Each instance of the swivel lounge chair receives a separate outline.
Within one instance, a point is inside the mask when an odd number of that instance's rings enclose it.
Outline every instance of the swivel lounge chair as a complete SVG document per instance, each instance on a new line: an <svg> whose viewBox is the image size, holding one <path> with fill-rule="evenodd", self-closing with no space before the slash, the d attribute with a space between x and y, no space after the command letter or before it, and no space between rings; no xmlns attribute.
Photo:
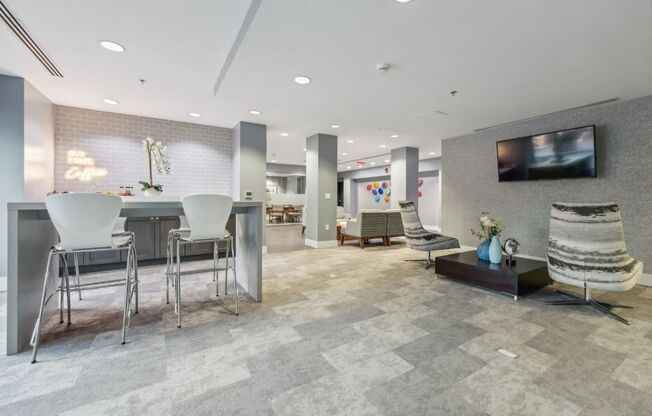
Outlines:
<svg viewBox="0 0 652 416"><path fill-rule="evenodd" d="M428 259L410 260L405 261L415 261L424 262L426 270L434 264L431 257L431 251L460 248L459 241L455 238L449 237L426 230L422 225L413 201L399 201L404 232L407 245L412 249L420 251L428 251Z"/></svg>
<svg viewBox="0 0 652 416"><path fill-rule="evenodd" d="M572 299L547 302L552 305L588 305L609 316L625 324L630 324L627 320L611 311L611 308L632 308L627 306L606 304L592 299L590 290L595 289L611 291L625 291L631 289L641 278L643 271L643 264L629 255L625 243L619 206L614 203L565 203L557 202L552 205L547 253L548 272L551 278L555 281L584 288L583 298L561 291L557 291Z"/></svg>

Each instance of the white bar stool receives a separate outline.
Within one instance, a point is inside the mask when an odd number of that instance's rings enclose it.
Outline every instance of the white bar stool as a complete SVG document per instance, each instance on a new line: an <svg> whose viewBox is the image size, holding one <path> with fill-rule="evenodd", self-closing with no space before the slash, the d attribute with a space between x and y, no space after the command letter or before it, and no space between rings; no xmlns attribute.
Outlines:
<svg viewBox="0 0 652 416"><path fill-rule="evenodd" d="M126 217L119 217L116 221L112 234L114 236L122 236L131 234L133 238L133 233L129 233L125 228L125 224L127 219ZM81 279L79 270L79 266L78 253L73 253L73 259L75 272L76 290L78 293L78 298L81 302L82 298L82 295L80 287L81 283Z"/></svg>
<svg viewBox="0 0 652 416"><path fill-rule="evenodd" d="M32 363L36 362L44 310L52 296L59 292L60 304L62 304L64 291L67 297L67 311L68 325L71 324L70 289L67 259L68 254L76 255L81 253L114 250L127 250L126 278L90 282L76 285L78 291L118 286L125 286L125 297L123 309L122 344L124 344L131 314L131 299L136 296L135 314L138 312L138 276L136 251L133 233L127 233L117 236L112 235L123 202L120 197L93 193L72 193L49 196L46 200L46 207L53 224L59 235L61 241L49 250L39 312L30 343L33 347ZM57 288L48 295L48 284L52 260L55 255L59 256L63 263L63 276ZM60 323L63 323L63 308L60 306Z"/></svg>
<svg viewBox="0 0 652 416"><path fill-rule="evenodd" d="M219 296L218 262L219 258L218 243L222 241L226 242L225 294L227 294L229 255L233 259L234 291L235 315L238 315L239 294L235 267L234 246L234 238L225 228L231 212L233 203L232 199L227 196L206 194L189 196L182 199L183 207L187 224L182 224L182 228L170 232L168 242L168 258L166 270L166 298L169 304L169 289L171 280L175 290L175 312L177 316L177 327L181 327L181 312L180 308L181 288L181 276L191 274L213 272L213 279L216 283L216 296ZM181 272L181 262L180 249L182 244L213 242L213 268L208 268ZM176 250L176 274L174 270L174 254Z"/></svg>

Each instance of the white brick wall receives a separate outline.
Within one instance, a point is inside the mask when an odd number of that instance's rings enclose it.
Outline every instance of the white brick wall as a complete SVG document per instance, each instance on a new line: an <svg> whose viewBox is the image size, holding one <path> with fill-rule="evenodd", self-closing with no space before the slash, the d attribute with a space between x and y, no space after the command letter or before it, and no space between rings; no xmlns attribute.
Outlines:
<svg viewBox="0 0 652 416"><path fill-rule="evenodd" d="M148 136L167 145L171 166L171 175L159 175L154 171L154 182L164 185L163 195L178 196L196 193L217 193L231 195L232 185L232 154L231 129L105 112L55 105L55 190L60 191L118 191L120 186L134 186L137 195L141 195L139 180L148 181L146 157L142 149L141 141ZM89 157L94 159L96 168L105 168L108 172L105 178L92 183L65 179L65 174L69 167L66 155L70 150L83 151Z"/></svg>

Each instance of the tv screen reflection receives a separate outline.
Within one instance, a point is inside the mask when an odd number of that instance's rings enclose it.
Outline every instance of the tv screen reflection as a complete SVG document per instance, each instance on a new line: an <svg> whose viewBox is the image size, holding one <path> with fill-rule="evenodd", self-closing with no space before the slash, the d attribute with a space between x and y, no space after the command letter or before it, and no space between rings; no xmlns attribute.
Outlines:
<svg viewBox="0 0 652 416"><path fill-rule="evenodd" d="M579 128L559 131L497 142L498 169L499 181L515 181L568 178L596 177L595 150L595 126L588 126Z"/></svg>

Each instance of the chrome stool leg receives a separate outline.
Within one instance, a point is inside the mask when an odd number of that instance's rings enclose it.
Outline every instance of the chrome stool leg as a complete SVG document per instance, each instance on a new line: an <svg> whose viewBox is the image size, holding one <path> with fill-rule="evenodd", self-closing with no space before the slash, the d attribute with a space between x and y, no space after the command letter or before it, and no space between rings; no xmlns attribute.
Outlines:
<svg viewBox="0 0 652 416"><path fill-rule="evenodd" d="M130 246L127 252L127 263L126 267L125 288L125 295L123 307L123 316L122 333L122 337L121 344L125 345L126 341L126 333L128 318L130 311L131 280L130 272L132 261L133 252Z"/></svg>
<svg viewBox="0 0 652 416"><path fill-rule="evenodd" d="M214 240L213 245L213 268L217 270L216 259L217 243ZM214 270L213 273L213 281L215 282L217 281L216 270Z"/></svg>
<svg viewBox="0 0 652 416"><path fill-rule="evenodd" d="M219 275L218 271L219 257L218 247L217 242L213 241L213 269L214 267L213 276L213 280L216 284L216 296L219 296Z"/></svg>
<svg viewBox="0 0 652 416"><path fill-rule="evenodd" d="M135 238L132 245L133 257L132 261L133 261L132 267L133 269L134 280L133 284L135 292L135 314L139 313L139 285L138 268L137 249L136 251Z"/></svg>
<svg viewBox="0 0 652 416"><path fill-rule="evenodd" d="M239 293L237 280L236 269L236 263L234 253L234 241L232 235L229 239L230 251L233 262L234 289L235 299L235 315L239 315L239 309L238 311L239 301Z"/></svg>
<svg viewBox="0 0 652 416"><path fill-rule="evenodd" d="M59 310L60 324L64 324L63 312L64 294L63 289L64 283L64 279L63 275L58 275L58 283L59 305ZM64 262L65 255L59 254L59 258L60 262ZM65 274L65 270L64 268L64 272Z"/></svg>
<svg viewBox="0 0 652 416"><path fill-rule="evenodd" d="M228 295L228 279L229 259L230 253L231 241L228 237L226 241L225 263L225 270L224 291L224 296Z"/></svg>
<svg viewBox="0 0 652 416"><path fill-rule="evenodd" d="M69 275L69 271L67 259L67 254L61 256L63 262L64 268L63 283L65 283L65 290L67 306L67 325L71 325L71 307L70 290Z"/></svg>
<svg viewBox="0 0 652 416"><path fill-rule="evenodd" d="M79 268L78 254L74 252L73 257L76 276L76 286L78 294L78 298L81 302L82 298L82 293L80 285L81 285L81 280Z"/></svg>
<svg viewBox="0 0 652 416"><path fill-rule="evenodd" d="M35 363L37 356L40 337L40 329L42 322L44 309L47 302L46 298L48 282L52 260L53 254L53 249L50 249L48 256L44 278L43 284L42 295L39 311L38 317L33 331L31 343L33 347L32 358L31 363Z"/></svg>
<svg viewBox="0 0 652 416"><path fill-rule="evenodd" d="M166 278L166 304L169 304L169 294L171 274L172 252L171 244L172 238L172 234L170 231L168 234L167 244L166 267L166 272L165 270Z"/></svg>
<svg viewBox="0 0 652 416"><path fill-rule="evenodd" d="M181 312L180 305L181 287L180 289L181 283L181 268L180 249L181 241L177 238L176 246L177 266L176 285L175 290L176 288L176 296L175 303L176 301L177 321L177 328L181 328Z"/></svg>

